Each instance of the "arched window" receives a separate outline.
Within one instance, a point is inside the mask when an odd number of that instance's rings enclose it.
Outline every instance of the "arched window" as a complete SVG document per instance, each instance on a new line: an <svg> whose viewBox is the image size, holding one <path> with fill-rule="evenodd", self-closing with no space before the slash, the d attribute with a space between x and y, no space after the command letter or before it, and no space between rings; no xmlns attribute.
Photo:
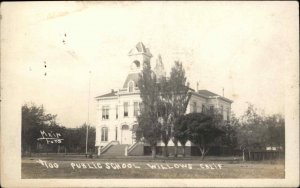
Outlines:
<svg viewBox="0 0 300 188"><path fill-rule="evenodd" d="M101 141L108 141L108 128L106 127L102 127L101 132Z"/></svg>
<svg viewBox="0 0 300 188"><path fill-rule="evenodd" d="M122 128L122 130L128 130L129 128L129 126L127 125L123 125Z"/></svg>
<svg viewBox="0 0 300 188"><path fill-rule="evenodd" d="M138 68L140 67L140 62L137 60L135 60L134 63L137 69Z"/></svg>
<svg viewBox="0 0 300 188"><path fill-rule="evenodd" d="M129 92L133 92L134 84L133 80L132 82L131 80L128 85L130 86L128 86L129 88L128 87Z"/></svg>

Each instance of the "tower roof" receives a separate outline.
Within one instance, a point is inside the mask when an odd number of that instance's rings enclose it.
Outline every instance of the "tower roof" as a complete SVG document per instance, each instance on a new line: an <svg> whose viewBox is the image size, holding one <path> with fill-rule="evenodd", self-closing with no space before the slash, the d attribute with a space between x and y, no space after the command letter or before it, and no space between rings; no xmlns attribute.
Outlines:
<svg viewBox="0 0 300 188"><path fill-rule="evenodd" d="M150 57L152 57L152 54L151 54L149 49L145 47L145 46L142 42L138 42L134 48L130 50L128 54L129 56L133 55L142 54L146 55Z"/></svg>
<svg viewBox="0 0 300 188"><path fill-rule="evenodd" d="M165 77L166 77L166 73L164 69L164 65L162 61L161 55L159 54L157 59L156 60L156 66L154 67L154 71L156 75L158 78Z"/></svg>
<svg viewBox="0 0 300 188"><path fill-rule="evenodd" d="M138 42L136 46L136 50L137 48L138 52L142 52L145 53L146 51L146 49L143 43L142 42Z"/></svg>
<svg viewBox="0 0 300 188"><path fill-rule="evenodd" d="M128 87L128 83L131 81L134 81L135 84L137 84L139 79L139 73L131 73L130 75L129 73L123 85L123 88L127 88Z"/></svg>

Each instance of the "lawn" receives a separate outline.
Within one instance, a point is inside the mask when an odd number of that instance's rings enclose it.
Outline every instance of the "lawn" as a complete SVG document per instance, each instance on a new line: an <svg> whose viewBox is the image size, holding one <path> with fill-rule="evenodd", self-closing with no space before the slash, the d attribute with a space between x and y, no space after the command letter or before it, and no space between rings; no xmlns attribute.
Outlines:
<svg viewBox="0 0 300 188"><path fill-rule="evenodd" d="M284 163L283 161L244 162L238 159L217 157L207 158L203 161L197 157L176 159L177 158L162 158L152 159L148 157L107 158L91 159L87 159L83 157L48 157L33 157L22 158L22 178L64 178L68 179L99 178L285 178Z"/></svg>

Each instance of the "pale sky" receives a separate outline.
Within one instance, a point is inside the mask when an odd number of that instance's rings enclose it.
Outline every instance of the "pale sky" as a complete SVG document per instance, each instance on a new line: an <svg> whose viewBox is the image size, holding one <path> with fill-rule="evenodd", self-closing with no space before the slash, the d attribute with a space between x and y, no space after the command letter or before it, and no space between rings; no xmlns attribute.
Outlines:
<svg viewBox="0 0 300 188"><path fill-rule="evenodd" d="M196 81L200 82L199 89L206 89L221 95L224 86L226 97L234 101L232 108L233 112L240 116L244 112L247 106L246 102L253 103L256 107L264 110L266 114L277 113L284 114L286 76L289 72L289 65L298 61L298 6L297 2L209 2L202 2L37 2L31 3L27 2L7 3L2 3L1 44L3 61L1 66L2 72L1 80L6 81L1 88L13 90L14 97L23 103L32 102L38 105L43 104L48 113L57 114L59 123L67 127L76 127L87 121L88 107L88 89L89 71L91 71L90 119L91 125L96 125L96 102L93 97L107 93L112 89L121 88L129 71L130 62L127 55L130 49L135 46L137 42L142 41L150 50L153 55L152 63L155 63L157 55L161 54L167 73L175 60L181 60L186 70L188 79L192 88L196 89Z"/></svg>

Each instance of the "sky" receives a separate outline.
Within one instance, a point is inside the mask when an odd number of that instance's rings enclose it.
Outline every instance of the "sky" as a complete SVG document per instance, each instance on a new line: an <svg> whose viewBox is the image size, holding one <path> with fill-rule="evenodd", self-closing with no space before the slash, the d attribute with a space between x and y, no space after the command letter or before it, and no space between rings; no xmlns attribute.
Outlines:
<svg viewBox="0 0 300 188"><path fill-rule="evenodd" d="M95 127L96 123L96 102L94 97L107 93L114 89L121 88L129 71L130 62L127 54L139 41L143 42L153 55L152 65L160 53L167 72L169 72L175 60L182 61L188 80L192 88L196 89L196 83L199 82L199 89L205 89L221 95L224 87L225 96L233 101L232 110L237 116L241 115L247 107L247 101L267 114L280 113L284 115L287 78L292 64L298 61L298 24L297 2L161 2L19 2L2 4L2 20L1 37L2 49L1 80L5 82L2 86L3 91L11 90L11 96L22 104L31 102L37 105L43 105L48 113L57 114L57 121L62 125L68 127L77 127L88 121ZM89 93L89 79L90 81L90 96Z"/></svg>

